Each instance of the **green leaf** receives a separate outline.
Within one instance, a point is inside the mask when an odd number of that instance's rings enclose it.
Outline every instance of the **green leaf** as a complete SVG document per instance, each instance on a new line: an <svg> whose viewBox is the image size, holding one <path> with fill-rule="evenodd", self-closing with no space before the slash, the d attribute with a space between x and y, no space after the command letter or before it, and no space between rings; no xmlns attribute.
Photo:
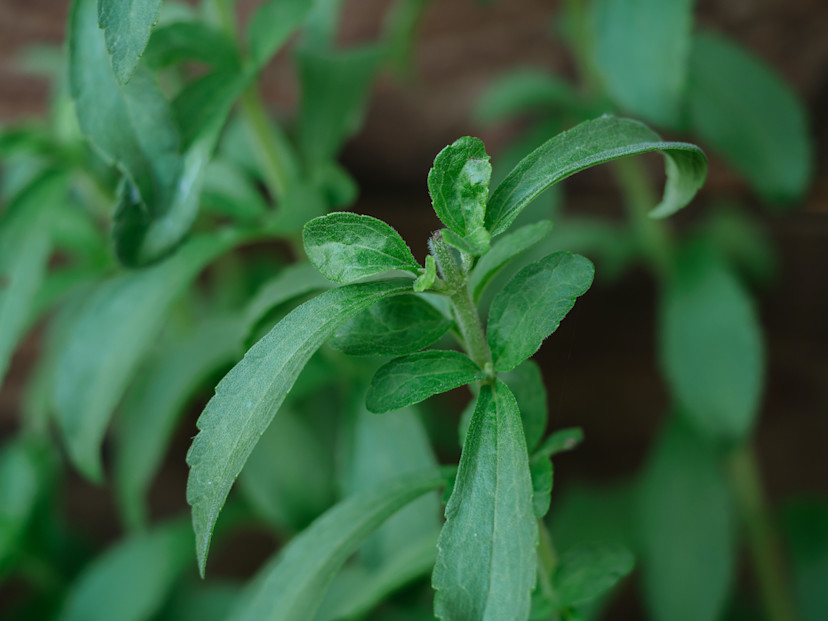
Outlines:
<svg viewBox="0 0 828 621"><path fill-rule="evenodd" d="M674 274L666 289L662 300L660 326L661 360L665 375L686 416L697 430L718 441L731 441L744 439L753 428L759 407L764 371L764 361L762 337L752 300L725 263L701 243L686 246L678 258Z"/></svg>
<svg viewBox="0 0 828 621"><path fill-rule="evenodd" d="M658 135L641 123L626 119L606 116L581 124L552 138L524 158L491 195L486 210L486 227L493 236L505 232L517 216L533 199L550 186L571 175L587 168L623 157L660 150L665 157L667 181L662 202L651 211L652 217L666 217L688 204L705 180L707 167L705 155L698 147L687 143L662 141Z"/></svg>
<svg viewBox="0 0 828 621"><path fill-rule="evenodd" d="M68 183L62 174L48 172L36 178L21 192L17 194L0 215L0 386L10 362L14 349L31 322L30 314L39 288L46 271L51 248L51 222L53 213L65 198Z"/></svg>
<svg viewBox="0 0 828 621"><path fill-rule="evenodd" d="M418 403L433 395L448 391L484 378L486 374L464 354L455 351L427 350L392 360L377 371L372 380L366 395L366 404L369 410L376 413L388 412Z"/></svg>
<svg viewBox="0 0 828 621"><path fill-rule="evenodd" d="M111 56L112 69L121 85L129 82L149 40L152 29L158 20L160 14L161 0L97 0L98 24L105 34L106 48Z"/></svg>
<svg viewBox="0 0 828 621"><path fill-rule="evenodd" d="M306 621L312 618L321 601L321 595L348 557L356 551L364 540L389 517L405 505L445 483L439 471L430 470L414 474L406 474L345 499L330 510L293 540L270 562L259 573L243 596L242 603L229 618L233 621Z"/></svg>
<svg viewBox="0 0 828 621"><path fill-rule="evenodd" d="M330 343L347 354L361 356L372 355L399 356L419 351L438 340L451 326L452 322L433 306L418 296L412 294L397 296L381 301L337 329Z"/></svg>
<svg viewBox="0 0 828 621"><path fill-rule="evenodd" d="M268 210L268 206L262 194L255 184L255 179L241 166L227 158L218 157L211 160L205 172L201 198L202 207L205 211L212 210L246 224L254 224L262 221Z"/></svg>
<svg viewBox="0 0 828 621"><path fill-rule="evenodd" d="M449 245L469 255L476 257L486 254L490 248L490 236L486 230L482 227L477 229L471 234L465 237L461 237L449 229L442 229L440 232L444 241Z"/></svg>
<svg viewBox="0 0 828 621"><path fill-rule="evenodd" d="M803 500L793 502L785 507L782 516L782 523L786 532L792 565L793 585L802 621L820 621L828 607L828 591L824 588L828 577L828 507L824 500Z"/></svg>
<svg viewBox="0 0 828 621"><path fill-rule="evenodd" d="M259 5L249 22L247 36L251 59L257 69L263 68L274 54L281 48L291 34L300 27L308 16L313 5L312 0L269 0Z"/></svg>
<svg viewBox="0 0 828 621"><path fill-rule="evenodd" d="M533 361L526 360L511 371L501 374L500 379L507 385L514 395L519 406L528 450L533 451L542 438L546 429L548 414L546 392L540 367Z"/></svg>
<svg viewBox="0 0 828 621"><path fill-rule="evenodd" d="M674 417L659 439L643 475L638 515L643 586L646 605L654 621L713 621L721 618L735 569L732 507L728 488L719 469L717 455Z"/></svg>
<svg viewBox="0 0 828 621"><path fill-rule="evenodd" d="M100 481L103 475L100 457L100 446L112 413L134 372L160 330L172 301L179 295L207 264L239 240L235 232L195 238L183 246L176 254L165 261L143 271L126 273L102 283L89 294L76 318L65 346L58 354L57 371L53 394L59 425L63 433L71 460L90 479Z"/></svg>
<svg viewBox="0 0 828 621"><path fill-rule="evenodd" d="M187 524L183 522L174 522L147 532L134 535L115 544L86 567L69 589L66 601L59 617L60 621L141 621L155 617L172 590L177 579L190 563L192 536Z"/></svg>
<svg viewBox="0 0 828 621"><path fill-rule="evenodd" d="M594 271L592 263L586 258L566 252L557 252L529 265L516 274L494 299L491 306L488 323L487 337L496 369L504 371L514 368L537 351L543 340L553 333L574 305L575 299L587 291L592 282Z"/></svg>
<svg viewBox="0 0 828 621"><path fill-rule="evenodd" d="M510 72L496 79L480 96L475 107L475 115L480 122L490 124L510 120L515 117L535 113L546 116L561 111L582 111L584 105L577 93L569 82L548 73L534 69L525 69Z"/></svg>
<svg viewBox="0 0 828 621"><path fill-rule="evenodd" d="M306 224L303 230L304 247L309 260L323 275L336 282L347 282L393 270L404 270L417 274L420 268L407 245L395 230L383 221L368 216L345 212L337 212L313 219Z"/></svg>
<svg viewBox="0 0 828 621"><path fill-rule="evenodd" d="M492 167L481 139L465 136L438 152L428 176L428 186L435 212L444 224L458 235L462 237L473 234L483 226Z"/></svg>
<svg viewBox="0 0 828 621"><path fill-rule="evenodd" d="M761 62L735 44L709 32L695 35L690 59L688 100L691 124L700 137L729 161L766 200L777 203L789 202L801 198L808 186L814 169L812 138L804 107L790 87Z"/></svg>
<svg viewBox="0 0 828 621"><path fill-rule="evenodd" d="M496 275L512 260L539 243L549 235L553 227L552 221L543 220L536 223L525 226L503 237L492 246L490 251L479 259L471 274L469 285L475 301L479 301L484 290Z"/></svg>
<svg viewBox="0 0 828 621"><path fill-rule="evenodd" d="M192 507L193 523L196 534L196 548L200 570L203 575L213 528L231 487L259 438L269 425L307 361L337 327L384 297L410 290L411 281L407 279L390 280L355 284L329 290L296 308L250 349L245 356L218 384L215 395L207 405L197 424L200 430L187 455L190 472L187 489L187 500Z"/></svg>
<svg viewBox="0 0 828 621"><path fill-rule="evenodd" d="M143 62L156 71L184 61L193 61L205 63L217 68L241 67L238 53L232 41L222 32L201 21L181 21L162 26L154 30L144 53Z"/></svg>
<svg viewBox="0 0 828 621"><path fill-rule="evenodd" d="M571 450L577 447L583 440L583 432L581 428L574 427L560 430L555 432L547 438L535 451L536 454L549 456L551 457L557 454Z"/></svg>
<svg viewBox="0 0 828 621"><path fill-rule="evenodd" d="M592 601L616 585L618 581L630 573L634 567L635 559L629 550L620 544L594 544L572 548L561 556L555 575L555 583L559 606L562 608L580 605Z"/></svg>
<svg viewBox="0 0 828 621"><path fill-rule="evenodd" d="M693 0L675 0L667 3L656 0L599 0L592 5L596 64L608 91L619 107L635 116L663 125L675 126L679 121L687 80L687 69L693 25Z"/></svg>
<svg viewBox="0 0 828 621"><path fill-rule="evenodd" d="M526 449L517 403L505 384L498 382L495 386L483 385L465 442L454 489L446 509L446 520L438 542L438 556L432 579L435 595L435 616L448 621L474 619L526 621L530 610L530 596L536 577L537 524L532 505L533 494Z"/></svg>
<svg viewBox="0 0 828 621"><path fill-rule="evenodd" d="M426 256L424 270L415 281L413 288L415 292L424 292L433 287L437 279L436 263L434 257L430 254Z"/></svg>
<svg viewBox="0 0 828 621"><path fill-rule="evenodd" d="M531 457L529 461L533 492L533 511L536 518L540 519L544 517L548 511L551 503L551 494L553 487L553 465L551 460L548 456L541 454L536 454Z"/></svg>
<svg viewBox="0 0 828 621"><path fill-rule="evenodd" d="M169 446L176 425L192 397L210 375L236 360L241 355L242 327L238 317L216 316L203 321L189 333L158 352L146 366L128 392L118 418L114 474L120 507L127 524L133 527L146 526L146 497L151 483L159 469Z"/></svg>

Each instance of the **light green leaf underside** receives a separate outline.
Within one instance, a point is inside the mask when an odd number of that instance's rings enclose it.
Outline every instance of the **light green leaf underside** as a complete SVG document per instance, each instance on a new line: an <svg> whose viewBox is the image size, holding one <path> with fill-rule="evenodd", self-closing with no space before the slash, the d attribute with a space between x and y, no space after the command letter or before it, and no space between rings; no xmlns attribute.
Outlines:
<svg viewBox="0 0 828 621"><path fill-rule="evenodd" d="M709 33L695 35L691 54L688 98L691 124L703 140L720 153L747 179L766 200L777 202L790 202L801 198L809 183L813 172L813 146L805 108L791 88L757 59L731 42Z"/></svg>
<svg viewBox="0 0 828 621"><path fill-rule="evenodd" d="M337 212L313 219L304 226L303 233L304 247L309 260L323 275L336 282L347 282L393 270L404 270L417 273L419 266L407 245L396 231L383 221L368 216L345 212Z"/></svg>
<svg viewBox="0 0 828 621"><path fill-rule="evenodd" d="M687 79L687 67L691 44L694 0L599 0L592 5L596 65L610 95L621 109L633 115L662 125L673 126L679 121Z"/></svg>
<svg viewBox="0 0 828 621"><path fill-rule="evenodd" d="M705 155L698 147L687 143L662 141L658 135L641 123L626 119L606 116L581 124L552 138L524 158L491 195L486 210L486 227L493 236L505 232L527 204L551 185L583 169L620 158L660 150L665 156L667 180L662 201L650 214L655 217L666 217L688 204L704 181L707 167Z"/></svg>
<svg viewBox="0 0 828 621"><path fill-rule="evenodd" d="M129 81L149 40L152 29L159 17L162 0L97 0L98 16L98 24L105 34L106 48L111 55L112 70L120 83L125 84Z"/></svg>
<svg viewBox="0 0 828 621"><path fill-rule="evenodd" d="M188 452L187 462L190 466L187 494L188 503L192 505L193 524L196 534L196 548L200 568L203 574L213 528L232 485L259 438L269 425L300 372L311 356L340 324L386 296L410 290L412 282L406 278L349 285L327 291L296 308L249 350L245 356L216 387L216 394L207 405L198 422L199 433Z"/></svg>
<svg viewBox="0 0 828 621"><path fill-rule="evenodd" d="M484 372L465 355L457 351L427 350L392 360L378 370L371 382L366 397L366 405L370 411L378 413L388 412L418 403L433 395L448 391L484 378Z"/></svg>
<svg viewBox="0 0 828 621"><path fill-rule="evenodd" d="M499 382L494 386L483 384L466 438L453 492L446 508L446 520L438 542L438 556L432 579L435 590L435 615L447 621L465 621L471 619L491 621L526 621L530 610L530 595L536 576L537 525L532 506L533 493L526 448L517 403L505 384Z"/></svg>
<svg viewBox="0 0 828 621"><path fill-rule="evenodd" d="M142 621L155 617L173 588L176 581L191 562L192 535L187 524L183 521L168 524L150 531L134 535L113 545L84 569L70 588L58 621Z"/></svg>
<svg viewBox="0 0 828 621"><path fill-rule="evenodd" d="M293 540L271 561L260 572L244 595L241 604L230 617L232 621L306 621L312 618L322 599L321 595L349 556L357 550L363 541L389 517L408 503L443 484L444 480L438 469L424 472L404 475L349 497L335 506Z"/></svg>
<svg viewBox="0 0 828 621"><path fill-rule="evenodd" d="M53 396L59 424L67 444L70 458L87 477L100 482L103 474L100 458L100 446L113 411L124 391L129 380L162 326L169 306L208 263L232 246L238 239L238 233L225 232L220 234L194 238L166 261L141 271L129 272L102 283L90 293L76 319L64 348L59 353Z"/></svg>
<svg viewBox="0 0 828 621"><path fill-rule="evenodd" d="M592 263L584 257L566 252L557 252L525 267L513 277L492 301L488 323L487 336L495 368L505 371L513 368L536 352L544 340L556 330L562 320L574 305L576 298L586 292L592 282L594 271Z"/></svg>
<svg viewBox="0 0 828 621"><path fill-rule="evenodd" d="M247 36L251 59L256 68L262 68L281 47L295 30L300 27L307 17L313 5L312 0L269 0L259 5L249 22Z"/></svg>

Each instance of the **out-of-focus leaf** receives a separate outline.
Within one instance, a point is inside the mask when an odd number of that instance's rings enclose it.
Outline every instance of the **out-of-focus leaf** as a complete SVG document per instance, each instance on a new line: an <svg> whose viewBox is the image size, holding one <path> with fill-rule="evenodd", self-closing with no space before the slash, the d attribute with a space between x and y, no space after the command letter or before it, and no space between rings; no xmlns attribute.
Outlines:
<svg viewBox="0 0 828 621"><path fill-rule="evenodd" d="M255 180L239 165L226 158L214 158L207 167L204 177L201 199L203 209L215 211L244 223L254 223L261 220L268 208L267 203L255 184Z"/></svg>
<svg viewBox="0 0 828 621"><path fill-rule="evenodd" d="M431 0L397 0L390 9L385 20L384 38L388 56L390 62L398 74L407 77L412 70L414 50L419 27L425 12Z"/></svg>
<svg viewBox="0 0 828 621"><path fill-rule="evenodd" d="M782 520L786 533L792 562L793 584L802 621L820 621L828 608L828 591L824 588L828 577L828 504L823 500L801 500L789 504L783 511Z"/></svg>
<svg viewBox="0 0 828 621"><path fill-rule="evenodd" d="M559 111L580 111L583 107L579 97L570 83L550 74L534 69L525 69L512 72L500 77L481 94L476 106L475 115L482 123L494 123L511 119L518 116L535 113L551 115Z"/></svg>
<svg viewBox="0 0 828 621"><path fill-rule="evenodd" d="M216 68L240 66L238 54L233 44L224 33L210 26L202 20L176 22L154 29L143 57L143 63L154 69L160 69L184 61L196 61L211 65Z"/></svg>
<svg viewBox="0 0 828 621"><path fill-rule="evenodd" d="M700 33L694 37L690 60L688 96L691 124L700 137L729 161L766 200L776 203L789 203L801 197L807 188L813 171L813 147L804 107L789 86L759 61L733 43L711 33Z"/></svg>
<svg viewBox="0 0 828 621"><path fill-rule="evenodd" d="M571 450L578 446L583 441L583 431L578 427L563 429L555 432L545 439L535 451L536 454L545 455L551 457L560 453Z"/></svg>
<svg viewBox="0 0 828 621"><path fill-rule="evenodd" d="M315 291L327 289L332 285L314 267L306 263L297 263L285 267L275 276L263 284L248 303L245 309L245 332L250 333L261 320L273 309L291 300Z"/></svg>
<svg viewBox="0 0 828 621"><path fill-rule="evenodd" d="M120 84L128 83L149 40L152 29L158 20L160 14L161 0L97 0L98 24L105 34L106 48L111 56L112 69Z"/></svg>
<svg viewBox="0 0 828 621"><path fill-rule="evenodd" d="M546 429L548 413L546 392L540 367L533 361L526 360L511 371L501 374L500 378L510 388L516 399L520 410L527 447L531 454L542 438Z"/></svg>
<svg viewBox="0 0 828 621"><path fill-rule="evenodd" d="M631 572L634 566L635 559L630 551L620 544L595 544L572 548L561 556L555 575L556 593L561 607L577 606L593 600L616 585L618 581Z"/></svg>
<svg viewBox="0 0 828 621"><path fill-rule="evenodd" d="M209 583L197 584L193 586L186 586L176 590L169 605L165 607L164 614L160 617L164 621L225 621L228 615L237 602L241 592L242 587L232 582L224 582L212 579Z"/></svg>
<svg viewBox="0 0 828 621"><path fill-rule="evenodd" d="M259 5L249 22L247 35L251 58L256 68L262 68L282 46L290 35L303 23L310 13L313 4L312 0L269 0Z"/></svg>
<svg viewBox="0 0 828 621"><path fill-rule="evenodd" d="M535 517L539 519L543 518L549 510L551 499L551 494L553 487L553 464L548 456L541 454L536 454L531 457L529 461L533 492L533 509Z"/></svg>
<svg viewBox="0 0 828 621"><path fill-rule="evenodd" d="M766 284L777 276L779 265L779 256L767 228L744 211L728 205L719 205L717 209L712 210L703 225L702 233L709 243L725 256L728 260L739 272L752 281L761 284Z"/></svg>

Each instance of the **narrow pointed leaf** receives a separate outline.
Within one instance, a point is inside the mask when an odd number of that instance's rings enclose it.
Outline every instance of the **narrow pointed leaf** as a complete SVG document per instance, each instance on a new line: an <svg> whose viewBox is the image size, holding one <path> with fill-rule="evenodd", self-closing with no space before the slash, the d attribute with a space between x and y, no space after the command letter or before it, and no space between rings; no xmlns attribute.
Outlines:
<svg viewBox="0 0 828 621"><path fill-rule="evenodd" d="M242 603L230 617L231 621L305 621L312 619L322 599L321 595L349 556L357 550L363 541L387 519L402 507L426 493L443 485L445 481L438 470L404 475L349 497L335 506L293 540L270 562L264 567L243 596Z"/></svg>
<svg viewBox="0 0 828 621"><path fill-rule="evenodd" d="M662 141L657 134L639 122L626 119L606 116L581 124L552 138L524 158L491 195L486 210L486 227L493 236L505 232L525 206L547 188L568 176L590 167L624 157L660 150L665 157L667 180L662 201L650 214L654 217L665 217L677 211L690 202L705 180L707 165L705 155L697 146L686 143Z"/></svg>
<svg viewBox="0 0 828 621"><path fill-rule="evenodd" d="M131 78L149 40L152 29L159 17L162 0L97 0L98 24L105 34L106 47L111 56L112 69L119 83L126 84Z"/></svg>
<svg viewBox="0 0 828 621"><path fill-rule="evenodd" d="M199 431L187 455L190 472L187 488L187 501L192 506L193 524L196 534L196 548L200 569L203 575L211 537L218 515L235 480L259 438L269 425L306 362L340 324L387 296L410 290L411 280L391 280L355 284L330 290L296 308L250 349L245 356L222 380L198 421Z"/></svg>
<svg viewBox="0 0 828 621"><path fill-rule="evenodd" d="M269 0L259 5L249 22L247 36L252 61L257 68L262 68L283 45L291 34L302 25L309 14L314 2L310 0Z"/></svg>
<svg viewBox="0 0 828 621"><path fill-rule="evenodd" d="M397 232L385 222L372 217L348 212L338 212L315 218L306 224L303 231L303 241L309 261L326 277L337 282L347 282L393 270L405 270L416 274L420 269L409 248Z"/></svg>
<svg viewBox="0 0 828 621"><path fill-rule="evenodd" d="M448 391L484 378L486 374L465 355L455 351L428 350L392 360L378 370L371 382L366 397L366 405L370 411L378 413L388 412L418 403L433 395Z"/></svg>
<svg viewBox="0 0 828 621"><path fill-rule="evenodd" d="M483 143L479 138L463 137L441 150L435 158L433 166L428 175L428 186L435 212L444 224L459 236L464 237L473 233L483 226L487 199L492 168Z"/></svg>
<svg viewBox="0 0 828 621"><path fill-rule="evenodd" d="M533 493L526 448L517 403L505 384L499 382L494 386L482 386L466 439L453 492L446 508L446 520L438 542L438 556L432 579L435 590L435 613L438 618L450 621L474 619L496 621L526 621L530 611L530 595L536 576L537 523L533 511Z"/></svg>
<svg viewBox="0 0 828 621"><path fill-rule="evenodd" d="M493 300L490 311L487 334L495 368L505 371L513 368L534 354L539 348L544 339L554 332L575 303L575 299L587 291L592 282L594 271L592 263L584 257L566 252L557 252L525 267L512 278Z"/></svg>

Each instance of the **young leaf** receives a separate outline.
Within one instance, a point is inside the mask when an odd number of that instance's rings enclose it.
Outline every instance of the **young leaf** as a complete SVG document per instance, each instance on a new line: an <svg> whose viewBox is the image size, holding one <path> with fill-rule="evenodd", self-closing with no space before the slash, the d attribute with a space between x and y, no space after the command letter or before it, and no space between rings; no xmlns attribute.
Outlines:
<svg viewBox="0 0 828 621"><path fill-rule="evenodd" d="M808 186L813 170L813 147L805 109L790 87L758 60L735 44L711 33L701 33L694 38L690 62L689 106L691 123L700 136L727 159L755 188L768 201L779 203L790 202L800 198Z"/></svg>
<svg viewBox="0 0 828 621"><path fill-rule="evenodd" d="M696 429L718 441L741 440L752 430L759 406L764 368L762 337L752 300L725 263L699 243L687 247L680 253L673 278L666 288L661 307L661 361L667 378L688 419Z"/></svg>
<svg viewBox="0 0 828 621"><path fill-rule="evenodd" d="M437 279L436 263L433 256L429 254L426 257L424 270L415 281L413 288L415 292L424 292L431 288L435 283Z"/></svg>
<svg viewBox="0 0 828 621"><path fill-rule="evenodd" d="M543 437L547 424L548 413L546 392L540 367L533 361L526 360L511 371L501 374L500 379L507 385L514 395L519 406L528 450L532 452Z"/></svg>
<svg viewBox="0 0 828 621"><path fill-rule="evenodd" d="M505 384L498 382L495 386L483 385L466 439L453 492L446 508L446 520L438 542L438 555L432 578L435 593L435 616L448 621L478 619L526 621L530 610L530 596L536 577L537 524L532 507L533 493L526 448L517 403Z"/></svg>
<svg viewBox="0 0 828 621"><path fill-rule="evenodd" d="M551 460L548 456L541 454L536 454L531 457L529 461L533 492L533 511L536 518L540 519L544 517L548 511L551 503L551 494L553 487L553 465Z"/></svg>
<svg viewBox="0 0 828 621"><path fill-rule="evenodd" d="M176 22L157 28L153 32L143 56L143 62L152 69L162 69L183 61L195 61L211 65L216 68L241 67L238 53L230 39L222 32L202 21L195 20Z"/></svg>
<svg viewBox="0 0 828 621"><path fill-rule="evenodd" d="M483 226L492 168L483 143L480 139L466 136L459 139L442 150L438 154L428 175L428 186L435 212L444 224L459 236L465 237L474 233Z"/></svg>
<svg viewBox="0 0 828 621"><path fill-rule="evenodd" d="M734 572L733 516L729 491L718 466L717 455L675 417L661 435L643 476L638 518L645 602L654 621L713 621L721 617Z"/></svg>
<svg viewBox="0 0 828 621"><path fill-rule="evenodd" d="M392 360L377 371L372 380L366 395L366 405L370 411L377 413L388 412L418 403L433 395L448 391L484 378L486 374L465 355L455 351L428 350Z"/></svg>
<svg viewBox="0 0 828 621"><path fill-rule="evenodd" d="M103 475L100 457L100 446L112 413L134 371L162 326L170 304L207 264L238 241L238 233L228 233L195 238L183 246L176 254L165 261L145 270L127 273L102 283L85 300L64 347L58 354L57 371L53 394L59 425L64 435L71 460L90 479L100 481Z"/></svg>
<svg viewBox="0 0 828 621"><path fill-rule="evenodd" d="M155 617L172 590L176 580L190 563L192 536L187 524L183 522L174 522L147 532L143 532L117 543L87 566L70 588L59 619L63 621L108 621L115 619L126 621L141 621Z"/></svg>
<svg viewBox="0 0 828 621"><path fill-rule="evenodd" d="M537 244L549 235L553 227L552 221L544 220L539 222L525 226L503 237L492 246L490 251L479 259L471 274L469 285L475 301L479 301L484 290L495 276L513 259Z"/></svg>
<svg viewBox="0 0 828 621"><path fill-rule="evenodd" d="M535 113L547 115L556 111L575 112L580 113L585 106L570 83L556 76L537 70L528 69L514 71L498 78L481 94L476 106L475 115L480 122L489 124L511 119L517 116Z"/></svg>
<svg viewBox="0 0 828 621"><path fill-rule="evenodd" d="M405 270L417 274L420 268L407 245L395 230L383 221L368 216L345 212L337 212L313 219L306 224L303 231L304 246L309 260L321 273L331 280L345 283L392 270Z"/></svg>
<svg viewBox="0 0 828 621"><path fill-rule="evenodd" d="M497 295L492 302L488 324L487 337L496 369L505 371L513 368L534 354L540 347L543 340L553 333L574 304L576 298L586 292L592 282L594 271L592 263L586 258L566 252L557 252L523 268Z"/></svg>
<svg viewBox="0 0 828 621"><path fill-rule="evenodd" d="M338 570L370 534L389 517L408 503L445 483L438 470L403 475L347 498L331 509L293 540L271 561L262 569L242 597L241 603L230 617L231 621L306 621L312 618L322 599L321 595Z"/></svg>
<svg viewBox="0 0 828 621"><path fill-rule="evenodd" d="M161 6L161 0L97 0L98 24L105 34L106 48L111 56L112 69L120 84L128 83L149 40L152 29L158 20Z"/></svg>
<svg viewBox="0 0 828 621"><path fill-rule="evenodd" d="M551 457L562 452L571 450L578 446L583 440L583 432L581 428L574 427L560 430L547 437L541 445L535 450L535 454L544 455Z"/></svg>
<svg viewBox="0 0 828 621"><path fill-rule="evenodd" d="M528 203L550 186L571 175L589 167L623 157L660 150L665 157L667 180L662 201L650 214L654 217L667 217L689 203L703 183L706 175L707 165L703 152L696 146L686 143L662 141L658 135L641 123L626 119L605 116L581 124L552 138L524 158L492 193L486 208L486 227L493 236L505 232Z"/></svg>
<svg viewBox="0 0 828 621"><path fill-rule="evenodd" d="M465 237L461 237L449 229L441 229L442 240L449 245L469 255L476 257L486 254L490 248L490 236L486 230L482 227L477 229L471 234Z"/></svg>
<svg viewBox="0 0 828 621"><path fill-rule="evenodd" d="M581 605L595 599L616 585L618 581L630 573L634 566L635 559L629 550L620 544L594 544L571 548L561 556L555 576L555 583L559 606L563 608Z"/></svg>
<svg viewBox="0 0 828 621"><path fill-rule="evenodd" d="M293 32L302 25L309 14L314 2L310 0L269 0L259 5L249 22L247 37L252 62L257 69L263 68L274 54L279 50Z"/></svg>
<svg viewBox="0 0 828 621"><path fill-rule="evenodd" d="M200 430L187 455L190 472L187 488L187 499L192 509L199 569L203 575L213 528L231 487L259 438L269 425L306 362L338 326L386 296L401 293L411 288L411 281L407 279L390 280L354 284L330 290L296 308L250 349L245 356L218 384L215 395L207 405L197 424Z"/></svg>
<svg viewBox="0 0 828 621"><path fill-rule="evenodd" d="M686 85L688 57L690 52L694 0L674 0L668 3L657 0L640 0L633 2L622 0L599 0L593 4L595 60L608 91L620 108L637 116L662 125L674 126L678 123Z"/></svg>
<svg viewBox="0 0 828 621"><path fill-rule="evenodd" d="M361 356L372 355L399 356L416 352L432 344L448 330L452 322L432 305L416 295L402 295L386 299L378 303L343 325L334 334L330 344L347 354Z"/></svg>

